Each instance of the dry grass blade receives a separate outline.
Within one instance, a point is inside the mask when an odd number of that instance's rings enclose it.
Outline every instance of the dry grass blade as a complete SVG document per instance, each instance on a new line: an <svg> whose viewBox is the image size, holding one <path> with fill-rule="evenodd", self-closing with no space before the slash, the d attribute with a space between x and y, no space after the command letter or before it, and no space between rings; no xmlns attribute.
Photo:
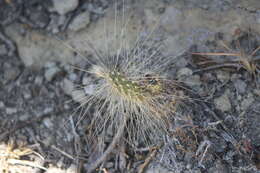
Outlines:
<svg viewBox="0 0 260 173"><path fill-rule="evenodd" d="M212 70L222 68L232 68L238 70L243 69L250 73L255 79L257 73L259 73L259 58L256 53L260 50L260 46L255 47L251 52L245 51L246 48L242 48L240 43L244 39L242 35L241 37L234 41L236 46L234 49L229 48L225 43L221 42L223 47L229 51L231 51L231 53L219 52L220 53L212 52L204 53L200 52L192 53L192 57L194 61L194 63L202 67L201 69L195 71L196 74L198 72ZM223 56L225 57L214 58L214 56ZM254 38L252 38L248 36L248 40L252 39ZM239 50L234 50L237 49Z"/></svg>
<svg viewBox="0 0 260 173"><path fill-rule="evenodd" d="M3 144L0 147L0 172L7 172L7 173L11 170L16 168L17 165L20 165L32 167L41 169L46 171L47 169L44 167L32 161L24 160L21 159L21 157L26 156L33 154L37 155L38 156L42 159L43 159L41 155L32 150L32 149L21 146L17 146L16 148L14 141L12 140L10 140L7 145Z"/></svg>

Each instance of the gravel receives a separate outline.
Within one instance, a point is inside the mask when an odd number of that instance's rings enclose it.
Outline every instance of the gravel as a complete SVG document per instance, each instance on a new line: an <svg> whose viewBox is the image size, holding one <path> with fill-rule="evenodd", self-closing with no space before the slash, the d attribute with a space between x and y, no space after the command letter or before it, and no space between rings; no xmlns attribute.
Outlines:
<svg viewBox="0 0 260 173"><path fill-rule="evenodd" d="M126 48L132 46L141 27L141 36L150 35L146 30L155 28L151 38L164 43L163 53L177 59L175 64L169 67L172 71L172 77L182 82L195 92L183 91L191 98L183 102L173 118L179 120L169 125L169 132L183 131L169 139L165 137L165 144L151 161L145 173L162 172L191 173L211 172L215 173L236 172L240 169L252 168L252 173L257 172L254 163L250 158L254 158L254 153L259 153L260 130L259 125L259 106L260 100L259 79L252 81L247 73L241 69L232 71L221 69L193 74L193 70L197 70L190 60L190 48L193 44L197 52L224 52L223 48L217 45L216 32L222 34L224 42L231 46L237 41L234 35L238 25L242 29L251 25L253 30L260 31L260 25L256 21L259 12L257 8L258 0L245 1L241 0L199 0L195 2L191 0L177 1L143 1L126 1L126 14L131 14L123 17L129 18L125 40ZM1 118L0 125L0 135L22 123L26 123L35 118L40 118L37 122L30 124L25 128L17 129L11 136L17 139L23 139L30 144L40 143L36 150L42 154L49 162L44 164L49 169L45 172L61 173L76 172L76 166L71 159L49 146L55 146L71 156L77 156L74 146L77 144L78 134L83 145L80 152L84 159L89 159L92 153L98 153L102 151L92 152L93 146L85 137L90 133L87 126L91 117L87 113L83 120L78 121L80 114L73 109L82 104L86 95L92 95L96 87L96 82L84 73L73 69L69 64L79 66L85 69L88 63L79 56L79 52L88 59L92 56L93 49L86 46L88 40L99 52L104 50L104 40L113 40L115 27L113 3L109 0L85 1L72 0L28 1L12 0L10 5L6 1L0 2L0 111ZM130 146L126 143L126 152L116 149L105 165L110 168L111 173L118 171L118 152L131 166L129 172L135 172L137 168L147 158L149 150L143 152L135 151L139 146ZM97 139L94 147L103 149L111 142L115 129L107 129L107 137L104 144ZM204 147L199 155L195 156L199 146L206 137L212 145L202 158ZM121 40L117 39L108 45L110 53L114 56L117 46L121 44ZM238 142L240 148L230 143L230 135ZM84 88L80 90L74 90L75 84L84 84ZM257 35L252 47L259 46L260 40ZM216 115L219 119L214 118L209 110L214 111L217 108ZM118 13L117 23L121 22L123 15ZM122 9L122 5L119 1L117 9ZM228 129L223 130L220 125L224 125ZM251 151L240 155L246 149ZM202 106L202 102L206 104L209 108ZM207 41L216 44L208 45ZM158 23L159 27L153 27ZM242 48L246 45L241 43ZM88 161L83 160L84 164Z"/></svg>

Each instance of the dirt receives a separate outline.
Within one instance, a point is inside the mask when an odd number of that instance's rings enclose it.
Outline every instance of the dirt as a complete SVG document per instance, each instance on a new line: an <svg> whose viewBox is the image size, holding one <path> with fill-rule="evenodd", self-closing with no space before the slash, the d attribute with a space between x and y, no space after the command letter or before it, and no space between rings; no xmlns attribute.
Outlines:
<svg viewBox="0 0 260 173"><path fill-rule="evenodd" d="M131 32L137 31L136 26L142 25L149 30L157 16L162 16L161 23L154 39L165 44L165 55L181 52L175 64L171 65L172 70L169 75L180 82L185 86L184 92L190 99L184 99L182 105L178 110L178 120L174 121L169 129L171 135L162 137L163 140L147 148L138 148L125 142L120 142L109 155L108 159L99 167L105 172L137 172L142 170L147 173L191 172L201 173L206 172L222 173L227 172L241 172L256 173L260 171L260 50L253 55L258 71L251 68L244 69L239 60L240 56L222 56L193 55L190 53L241 53L241 49L248 56L260 46L259 16L260 12L254 1L243 1L235 3L231 0L207 1L175 1L171 2L154 0L144 3L126 0L126 4L117 0L118 9L123 9L124 5L128 10L136 12L134 17L130 19ZM107 135L104 142L97 138L93 144L87 137L90 118L88 114L82 120L82 112L75 111L79 105L77 98L73 94L74 83L79 84L86 82L91 86L84 72L73 69L74 64L87 69L89 64L80 57L81 52L89 58L94 54L90 51L84 52L84 45L79 45L79 39L84 34L93 35L98 48L103 42L103 35L99 33L104 30L102 22L107 21L108 30L113 28L113 18L110 12L114 10L114 4L108 0L86 1L71 1L66 8L57 10L51 1L34 0L30 1L20 0L1 0L0 5L0 141L0 166L5 164L4 160L12 159L32 162L36 168L27 164L9 164L9 172L73 173L85 172L94 161L99 158L111 142L115 133L115 129L107 129ZM18 153L19 157L5 157L4 155L22 147L29 148L35 151L29 154ZM87 11L89 15L82 15L89 21L79 27L70 25L75 17ZM130 43L137 36L132 33L126 36ZM211 19L210 13L219 14L218 19ZM74 44L76 49L68 48L67 42ZM241 21L236 17L240 15L245 18L249 21ZM202 69L216 65L220 65L215 68L203 71ZM196 19L204 13L209 16L203 16L206 20ZM250 31L242 22L249 23ZM224 42L229 48L221 46L220 42ZM199 64L207 59L211 63ZM12 146L9 152L7 143ZM222 20L223 13L228 15ZM176 23L172 22L171 18L176 19ZM74 26L73 32L69 29ZM140 34L147 35L146 31ZM115 48L116 43L110 46Z"/></svg>

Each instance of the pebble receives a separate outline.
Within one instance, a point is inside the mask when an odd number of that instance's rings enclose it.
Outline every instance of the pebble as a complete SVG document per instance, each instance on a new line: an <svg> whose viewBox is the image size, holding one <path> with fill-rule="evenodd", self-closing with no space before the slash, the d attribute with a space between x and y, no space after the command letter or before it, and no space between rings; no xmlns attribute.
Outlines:
<svg viewBox="0 0 260 173"><path fill-rule="evenodd" d="M193 75L191 76L185 80L185 82L188 86L193 87L199 87L201 84L200 76L198 75Z"/></svg>
<svg viewBox="0 0 260 173"><path fill-rule="evenodd" d="M254 89L254 91L253 91L256 96L260 96L260 89Z"/></svg>
<svg viewBox="0 0 260 173"><path fill-rule="evenodd" d="M188 68L184 67L186 68L181 68L177 73L177 77L180 78L184 76L188 76L192 75L192 70Z"/></svg>
<svg viewBox="0 0 260 173"><path fill-rule="evenodd" d="M9 114L13 114L17 112L17 110L18 109L14 108L7 107L6 109L6 113Z"/></svg>
<svg viewBox="0 0 260 173"><path fill-rule="evenodd" d="M20 71L19 68L16 67L6 63L4 66L4 78L6 81L6 82L10 81L15 80L15 78L19 75Z"/></svg>
<svg viewBox="0 0 260 173"><path fill-rule="evenodd" d="M41 85L43 81L43 77L42 76L38 76L36 77L34 82L36 83L34 84Z"/></svg>
<svg viewBox="0 0 260 173"><path fill-rule="evenodd" d="M241 108L242 110L246 110L247 108L251 106L254 101L254 98L252 94L250 92L247 97L248 98L243 99L243 101L241 103Z"/></svg>
<svg viewBox="0 0 260 173"><path fill-rule="evenodd" d="M77 79L77 75L74 73L70 73L68 77L69 80L74 81Z"/></svg>
<svg viewBox="0 0 260 173"><path fill-rule="evenodd" d="M96 85L92 84L85 86L84 89L85 93L89 95L93 95L95 91Z"/></svg>
<svg viewBox="0 0 260 173"><path fill-rule="evenodd" d="M73 100L76 102L81 103L85 102L84 101L83 97L85 97L85 92L82 90L74 90L71 95Z"/></svg>
<svg viewBox="0 0 260 173"><path fill-rule="evenodd" d="M31 21L38 27L43 28L49 23L50 19L48 14L42 10L34 9L30 9L28 13L30 14L34 14L29 16Z"/></svg>
<svg viewBox="0 0 260 173"><path fill-rule="evenodd" d="M62 83L62 88L65 94L66 94L70 96L71 96L74 89L74 85L72 81L66 78L65 78Z"/></svg>
<svg viewBox="0 0 260 173"><path fill-rule="evenodd" d="M223 112L229 111L231 110L231 106L230 99L229 99L226 91L223 95L218 98L214 99L214 103L217 109L221 110Z"/></svg>
<svg viewBox="0 0 260 173"><path fill-rule="evenodd" d="M4 55L8 54L8 50L4 44L0 44L0 55Z"/></svg>
<svg viewBox="0 0 260 173"><path fill-rule="evenodd" d="M64 15L71 11L75 10L77 7L79 3L79 0L53 0L53 4L56 12L57 11L60 15Z"/></svg>
<svg viewBox="0 0 260 173"><path fill-rule="evenodd" d="M238 92L238 93L242 94L245 93L247 85L245 82L239 79L234 82L235 87Z"/></svg>
<svg viewBox="0 0 260 173"><path fill-rule="evenodd" d="M4 102L0 101L0 108L4 108L5 106Z"/></svg>
<svg viewBox="0 0 260 173"><path fill-rule="evenodd" d="M46 118L43 120L43 125L44 123L45 127L49 128L49 129L53 127L53 124L50 118Z"/></svg>
<svg viewBox="0 0 260 173"><path fill-rule="evenodd" d="M69 26L68 28L73 31L78 31L86 27L90 22L90 15L88 11L86 11L82 13L75 17L72 22Z"/></svg>
<svg viewBox="0 0 260 173"><path fill-rule="evenodd" d="M19 115L19 120L21 121L25 121L29 119L31 117L27 114L21 114L23 115Z"/></svg>
<svg viewBox="0 0 260 173"><path fill-rule="evenodd" d="M52 66L48 68L45 70L45 74L44 75L46 80L48 81L52 81L55 76L61 71L61 69L55 65L56 66Z"/></svg>
<svg viewBox="0 0 260 173"><path fill-rule="evenodd" d="M217 79L223 83L229 81L230 79L230 73L226 71L217 71Z"/></svg>

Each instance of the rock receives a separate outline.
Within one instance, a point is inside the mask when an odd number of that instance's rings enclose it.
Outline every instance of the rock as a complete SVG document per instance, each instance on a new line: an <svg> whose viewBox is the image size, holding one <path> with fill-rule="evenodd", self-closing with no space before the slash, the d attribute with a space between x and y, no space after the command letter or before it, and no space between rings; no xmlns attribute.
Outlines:
<svg viewBox="0 0 260 173"><path fill-rule="evenodd" d="M84 91L82 90L74 90L72 93L72 99L76 102L80 103L80 104L84 102L84 97L86 97L86 95Z"/></svg>
<svg viewBox="0 0 260 173"><path fill-rule="evenodd" d="M91 84L86 86L85 85L84 90L85 94L89 95L93 95L95 91L96 87L94 84Z"/></svg>
<svg viewBox="0 0 260 173"><path fill-rule="evenodd" d="M0 44L0 55L4 55L8 54L8 50L4 44Z"/></svg>
<svg viewBox="0 0 260 173"><path fill-rule="evenodd" d="M217 79L223 83L229 81L230 79L230 73L226 71L219 71L215 72L217 73Z"/></svg>
<svg viewBox="0 0 260 173"><path fill-rule="evenodd" d="M200 76L198 75L193 75L189 77L184 81L185 83L186 84L191 87L194 88L192 87L197 87L198 88L201 84Z"/></svg>
<svg viewBox="0 0 260 173"><path fill-rule="evenodd" d="M260 96L260 89L254 89L254 91L253 91L256 96Z"/></svg>
<svg viewBox="0 0 260 173"><path fill-rule="evenodd" d="M69 30L70 29L74 31L77 31L86 27L90 22L90 15L88 11L86 11L82 13L75 17L72 22L69 26Z"/></svg>
<svg viewBox="0 0 260 173"><path fill-rule="evenodd" d="M50 64L46 65L47 69L45 71L45 72L44 76L47 81L52 81L53 79L61 70L60 68L55 65L57 64Z"/></svg>
<svg viewBox="0 0 260 173"><path fill-rule="evenodd" d="M10 25L6 28L5 32L15 41L19 55L22 61L25 65L36 69L40 69L40 67L42 67L49 61L54 61L58 62L59 61L65 63L73 63L75 59L73 55L73 51L64 45L66 45L66 44L53 37L48 36L32 30L24 35L21 35L19 30L22 27L17 24L13 24L15 25Z"/></svg>
<svg viewBox="0 0 260 173"><path fill-rule="evenodd" d="M245 82L239 79L234 82L235 87L238 92L238 93L242 94L245 93L247 85Z"/></svg>
<svg viewBox="0 0 260 173"><path fill-rule="evenodd" d="M4 77L5 81L4 81L5 83L11 81L15 80L18 75L19 75L20 71L18 67L16 66L10 65L12 64L5 63L4 66L4 70L5 68L4 73Z"/></svg>
<svg viewBox="0 0 260 173"><path fill-rule="evenodd" d="M66 94L70 96L71 96L74 89L74 85L72 81L66 78L65 78L62 83L62 86L61 86L63 90L65 93Z"/></svg>
<svg viewBox="0 0 260 173"><path fill-rule="evenodd" d="M77 8L77 7L79 3L79 1L77 0L53 0L53 4L55 9L60 15L64 15L69 12L72 11Z"/></svg>
<svg viewBox="0 0 260 173"><path fill-rule="evenodd" d="M21 114L23 115L19 115L19 120L21 121L25 121L29 120L30 116L31 115L25 114Z"/></svg>
<svg viewBox="0 0 260 173"><path fill-rule="evenodd" d="M226 112L231 110L231 104L229 98L227 94L227 93L226 91L223 95L218 98L214 99L214 103L217 109L221 110L222 112Z"/></svg>
<svg viewBox="0 0 260 173"><path fill-rule="evenodd" d="M69 80L74 81L78 78L76 74L74 73L70 73L68 77Z"/></svg>
<svg viewBox="0 0 260 173"><path fill-rule="evenodd" d="M241 103L241 109L245 111L247 108L251 106L254 101L254 98L252 94L250 92L247 97L248 98L243 99L243 101Z"/></svg>
<svg viewBox="0 0 260 173"><path fill-rule="evenodd" d="M95 91L96 87L97 88L95 84L92 82L94 82L90 77L86 76L84 77L83 78L82 83L84 86L84 88L85 94L89 95L93 95Z"/></svg>
<svg viewBox="0 0 260 173"><path fill-rule="evenodd" d="M51 119L50 118L46 118L43 120L43 124L46 125L44 126L50 129L54 126L54 125Z"/></svg>
<svg viewBox="0 0 260 173"><path fill-rule="evenodd" d="M48 13L43 10L35 9L37 8L33 8L31 9L27 12L31 21L34 22L32 23L38 27L43 28L50 22L48 21L50 21Z"/></svg>
<svg viewBox="0 0 260 173"><path fill-rule="evenodd" d="M191 76L192 74L192 70L188 68L184 67L186 68L181 68L177 73L177 78L180 78L184 76Z"/></svg>
<svg viewBox="0 0 260 173"><path fill-rule="evenodd" d="M41 85L43 81L43 77L41 76L36 76L34 82L35 84L40 85Z"/></svg>
<svg viewBox="0 0 260 173"><path fill-rule="evenodd" d="M7 115L8 114L12 114L17 113L17 109L15 108L7 107L6 110Z"/></svg>
<svg viewBox="0 0 260 173"><path fill-rule="evenodd" d="M4 108L5 106L4 102L0 101L0 108Z"/></svg>

